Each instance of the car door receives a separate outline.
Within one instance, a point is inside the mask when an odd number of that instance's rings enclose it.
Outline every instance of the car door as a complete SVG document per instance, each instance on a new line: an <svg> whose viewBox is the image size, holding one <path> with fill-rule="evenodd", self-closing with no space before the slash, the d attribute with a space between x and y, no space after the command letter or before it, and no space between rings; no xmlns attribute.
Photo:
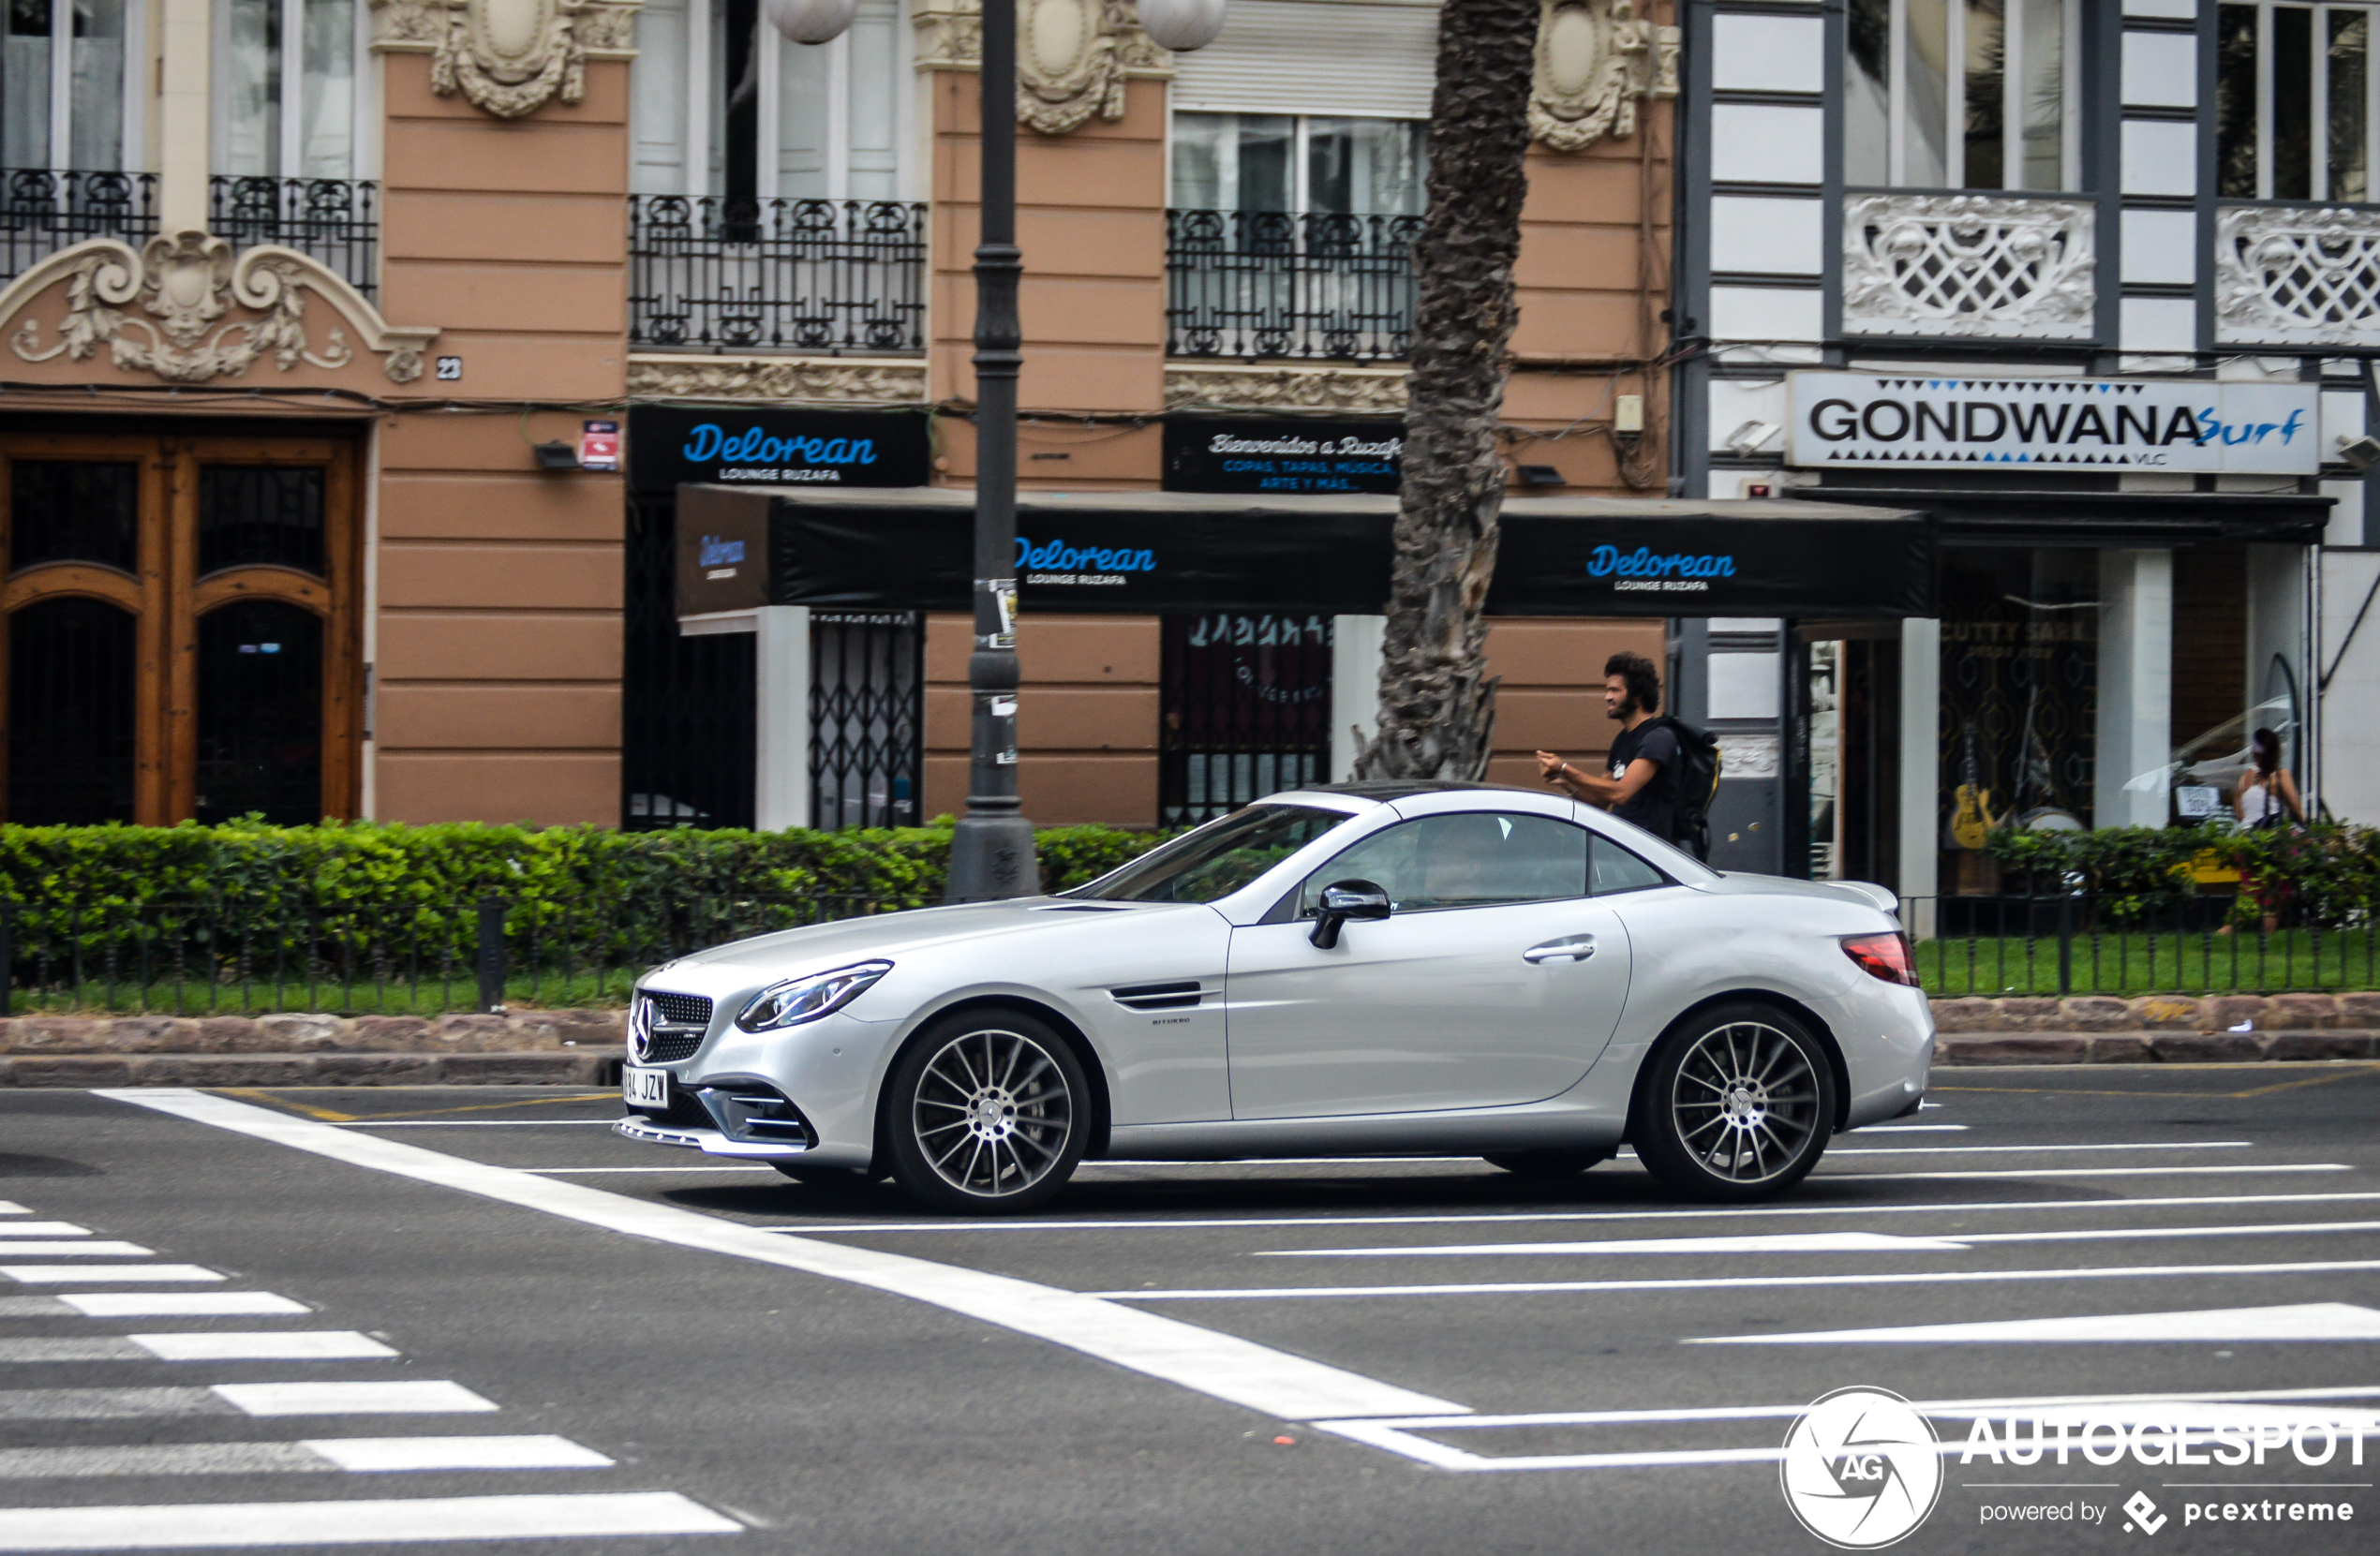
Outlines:
<svg viewBox="0 0 2380 1556"><path fill-rule="evenodd" d="M1234 1118L1282 1119L1512 1105L1554 1096L1579 1081L1612 1036L1629 986L1629 943L1618 915L1588 895L1589 834L1573 823L1540 815L1482 810L1412 819L1367 837L1314 873L1276 921L1233 929L1227 971L1227 1041ZM1323 885L1349 879L1371 881L1388 890L1393 911L1388 920L1347 923L1330 950L1312 944L1312 909Z"/></svg>

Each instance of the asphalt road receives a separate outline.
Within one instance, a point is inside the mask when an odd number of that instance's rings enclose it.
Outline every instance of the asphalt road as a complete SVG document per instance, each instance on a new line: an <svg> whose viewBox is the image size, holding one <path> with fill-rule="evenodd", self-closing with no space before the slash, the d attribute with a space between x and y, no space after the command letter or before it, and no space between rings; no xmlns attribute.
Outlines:
<svg viewBox="0 0 2380 1556"><path fill-rule="evenodd" d="M1567 1181L1528 1183L1475 1162L1091 1165L1046 1213L1001 1223L929 1219L885 1185L816 1186L611 1137L609 1097L505 1089L0 1096L0 1551L255 1546L659 1551L1302 1553L1821 1550L1780 1491L1778 1445L1819 1396L1862 1385L1917 1400L1947 1440L1933 1512L1897 1550L2372 1551L2380 1499L2380 1065L1944 1071L1922 1116L1840 1138L1812 1178L1778 1207L1720 1211L1667 1201L1628 1157ZM1974 1418L2102 1422L2094 1451L2131 1428L2139 1452L2021 1465L1965 1452ZM2179 1401L2271 1432L2264 1463L2154 1464ZM1911 1478L1897 1449L1867 1466Z"/></svg>

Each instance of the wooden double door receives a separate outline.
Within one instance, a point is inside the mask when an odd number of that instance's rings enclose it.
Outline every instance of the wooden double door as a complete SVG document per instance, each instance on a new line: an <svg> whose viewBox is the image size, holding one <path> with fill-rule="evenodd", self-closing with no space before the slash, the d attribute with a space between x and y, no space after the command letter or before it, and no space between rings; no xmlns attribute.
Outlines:
<svg viewBox="0 0 2380 1556"><path fill-rule="evenodd" d="M362 723L360 543L355 445L338 438L0 433L0 550L7 569L0 592L0 819L22 824L225 821L254 812L287 825L358 812Z"/></svg>

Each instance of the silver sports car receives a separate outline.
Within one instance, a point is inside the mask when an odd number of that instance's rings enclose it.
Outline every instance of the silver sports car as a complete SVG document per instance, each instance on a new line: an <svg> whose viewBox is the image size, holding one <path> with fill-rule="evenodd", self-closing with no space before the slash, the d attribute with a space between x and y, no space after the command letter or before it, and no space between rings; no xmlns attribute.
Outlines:
<svg viewBox="0 0 2380 1556"><path fill-rule="evenodd" d="M966 1212L1022 1210L1055 1194L1084 1157L1170 1161L1375 1153L1477 1155L1517 1174L1573 1174L1613 1156L1624 1141L1670 1190L1721 1201L1774 1196L1808 1174L1833 1133L1916 1111L1926 1089L1934 1030L1888 890L1718 873L1632 825L1556 795L1480 784L1371 782L1281 793L1182 836L1086 886L1055 896L904 912L760 936L667 963L640 980L631 1012L623 1136L771 1163L796 1179L842 1171L888 1175L929 1204Z"/></svg>

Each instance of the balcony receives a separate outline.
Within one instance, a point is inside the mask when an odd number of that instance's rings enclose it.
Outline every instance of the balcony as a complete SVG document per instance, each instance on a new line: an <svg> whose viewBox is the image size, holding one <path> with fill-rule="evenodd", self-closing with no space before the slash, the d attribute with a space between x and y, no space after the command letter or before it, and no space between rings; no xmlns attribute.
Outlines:
<svg viewBox="0 0 2380 1556"><path fill-rule="evenodd" d="M885 355L923 352L928 208L907 202L779 199L745 200L664 196L631 196L630 338L632 348Z"/></svg>
<svg viewBox="0 0 2380 1556"><path fill-rule="evenodd" d="M1895 191L1851 193L1843 215L1842 330L1849 335L1999 340L2086 341L2095 336L2095 204L2087 200Z"/></svg>
<svg viewBox="0 0 2380 1556"><path fill-rule="evenodd" d="M293 247L322 261L369 298L377 294L377 185L350 180L218 176L209 179L209 229L239 250L270 244ZM16 277L53 252L96 238L113 238L137 246L158 232L156 175L144 173L0 170L0 284Z"/></svg>
<svg viewBox="0 0 2380 1556"><path fill-rule="evenodd" d="M1409 356L1415 298L1413 246L1421 234L1423 217L1172 209L1168 214L1168 355L1178 358L1281 359L1356 363L1403 361Z"/></svg>
<svg viewBox="0 0 2380 1556"><path fill-rule="evenodd" d="M2224 345L2318 346L2363 348L2380 348L2380 209L2274 203L2227 203L2218 208L2215 250L2215 340Z"/></svg>

